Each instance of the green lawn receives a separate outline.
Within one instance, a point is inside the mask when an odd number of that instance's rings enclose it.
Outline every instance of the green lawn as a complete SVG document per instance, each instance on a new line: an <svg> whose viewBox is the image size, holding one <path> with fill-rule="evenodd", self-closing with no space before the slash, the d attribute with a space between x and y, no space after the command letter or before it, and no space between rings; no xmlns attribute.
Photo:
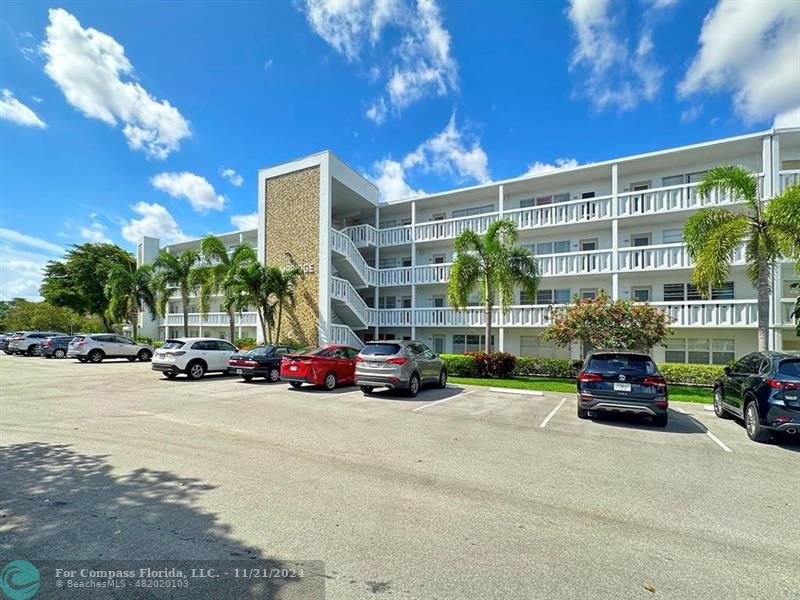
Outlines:
<svg viewBox="0 0 800 600"><path fill-rule="evenodd" d="M574 380L543 377L515 377L511 379L486 379L455 377L449 377L449 383L458 384L533 390L572 393L576 392L576 384ZM702 403L712 403L711 389L699 387L670 384L669 389L669 400Z"/></svg>

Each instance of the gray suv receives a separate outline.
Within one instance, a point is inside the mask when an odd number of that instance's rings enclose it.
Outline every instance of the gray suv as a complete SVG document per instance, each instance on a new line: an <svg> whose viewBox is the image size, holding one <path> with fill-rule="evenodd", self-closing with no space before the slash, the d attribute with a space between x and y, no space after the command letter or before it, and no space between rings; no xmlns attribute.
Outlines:
<svg viewBox="0 0 800 600"><path fill-rule="evenodd" d="M435 384L440 388L445 388L447 381L447 372L442 360L429 348L420 342L390 340L370 342L360 351L356 359L355 378L363 393L370 394L377 387L386 387L390 389L404 389L411 397L415 397L423 384Z"/></svg>

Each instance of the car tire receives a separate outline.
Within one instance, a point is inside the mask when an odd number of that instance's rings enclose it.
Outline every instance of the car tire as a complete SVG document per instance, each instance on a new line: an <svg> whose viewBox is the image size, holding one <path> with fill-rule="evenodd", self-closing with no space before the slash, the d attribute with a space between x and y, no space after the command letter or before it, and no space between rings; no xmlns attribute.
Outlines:
<svg viewBox="0 0 800 600"><path fill-rule="evenodd" d="M329 371L325 376L322 386L326 391L331 391L335 389L337 384L337 379L335 373Z"/></svg>
<svg viewBox="0 0 800 600"><path fill-rule="evenodd" d="M142 362L149 362L152 358L152 353L150 350L144 349L137 354L137 359Z"/></svg>
<svg viewBox="0 0 800 600"><path fill-rule="evenodd" d="M274 383L280 380L280 372L278 368L271 368L267 377L266 378L269 382Z"/></svg>
<svg viewBox="0 0 800 600"><path fill-rule="evenodd" d="M447 384L448 375L446 369L442 368L440 371L437 385L439 389L445 389Z"/></svg>
<svg viewBox="0 0 800 600"><path fill-rule="evenodd" d="M206 368L204 364L200 361L192 361L187 367L186 371L187 375L190 379L197 380L201 379L206 373Z"/></svg>
<svg viewBox="0 0 800 600"><path fill-rule="evenodd" d="M166 378L171 380L176 378L176 373L168 372L164 372L163 374Z"/></svg>
<svg viewBox="0 0 800 600"><path fill-rule="evenodd" d="M27 356L34 356L35 346L36 345L30 345L27 350L26 352Z"/></svg>
<svg viewBox="0 0 800 600"><path fill-rule="evenodd" d="M414 372L410 377L407 391L407 395L412 398L417 396L420 388L420 380L419 376Z"/></svg>
<svg viewBox="0 0 800 600"><path fill-rule="evenodd" d="M290 382L289 382L291 387L295 389L300 389L301 385L302 387L302 382L292 381Z"/></svg>
<svg viewBox="0 0 800 600"><path fill-rule="evenodd" d="M54 350L53 357L58 359L62 359L66 357L66 353L63 349L58 349Z"/></svg>
<svg viewBox="0 0 800 600"><path fill-rule="evenodd" d="M95 349L90 351L88 355L88 360L93 363L98 363L102 362L105 354L101 350Z"/></svg>
<svg viewBox="0 0 800 600"><path fill-rule="evenodd" d="M588 419L590 415L588 410L580 408L580 405L577 409L577 415L579 419Z"/></svg>
<svg viewBox="0 0 800 600"><path fill-rule="evenodd" d="M375 387L366 385L362 385L360 386L359 386L362 393L366 395L371 395L373 392L374 388Z"/></svg>
<svg viewBox="0 0 800 600"><path fill-rule="evenodd" d="M253 378L253 376L251 375L243 375L242 378L245 382L251 382Z"/></svg>
<svg viewBox="0 0 800 600"><path fill-rule="evenodd" d="M725 409L724 406L722 389L719 387L714 388L713 397L714 395L713 404L714 412L717 417L723 419L729 418L729 415Z"/></svg>
<svg viewBox="0 0 800 600"><path fill-rule="evenodd" d="M760 424L756 402L751 400L746 403L744 411L744 416L745 428L748 436L751 440L759 443L763 443L768 441L770 437L770 431Z"/></svg>
<svg viewBox="0 0 800 600"><path fill-rule="evenodd" d="M665 428L668 424L668 415L667 414L663 415L653 416L653 424L658 427Z"/></svg>

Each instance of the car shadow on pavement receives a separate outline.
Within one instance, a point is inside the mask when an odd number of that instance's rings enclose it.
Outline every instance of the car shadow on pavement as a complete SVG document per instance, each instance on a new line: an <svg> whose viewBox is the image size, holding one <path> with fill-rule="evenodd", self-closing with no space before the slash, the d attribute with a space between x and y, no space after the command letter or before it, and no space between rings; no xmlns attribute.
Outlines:
<svg viewBox="0 0 800 600"><path fill-rule="evenodd" d="M597 424L628 429L636 429L667 433L690 434L705 434L706 428L690 416L670 409L667 427L659 427L654 425L649 417L634 414L597 412L591 413L591 421Z"/></svg>
<svg viewBox="0 0 800 600"><path fill-rule="evenodd" d="M182 477L170 472L141 468L123 474L107 462L107 455L89 455L76 452L70 445L28 442L0 447L0 462L3 466L3 475L0 479L0 527L4 531L0 551L8 559L23 558L35 564L39 561L90 560L98 568L116 569L146 566L141 564L128 567L96 561L171 560L186 563L193 560L227 560L231 567L292 568L292 563L267 558L257 548L246 545L232 536L231 527L200 506L202 496L216 487L194 478ZM286 592L290 598L323 598L318 594L292 594L307 585L324 588L324 573L320 572L298 585L275 579L242 582L232 591L228 582L220 584L211 580L190 579L191 598L231 597L254 598L283 598Z"/></svg>
<svg viewBox="0 0 800 600"><path fill-rule="evenodd" d="M773 432L768 442L759 444L758 445L769 447L774 447L794 452L800 453L800 435L796 435L792 436L788 434L779 432ZM738 425L746 442L747 440L747 434L743 420L735 417L731 417L731 421ZM757 444L755 441L751 443Z"/></svg>
<svg viewBox="0 0 800 600"><path fill-rule="evenodd" d="M430 386L421 388L416 397L408 397L403 390L379 389L366 397L372 399L379 400L409 402L422 403L433 402L453 397L460 394L465 390L458 388L448 387L444 389Z"/></svg>

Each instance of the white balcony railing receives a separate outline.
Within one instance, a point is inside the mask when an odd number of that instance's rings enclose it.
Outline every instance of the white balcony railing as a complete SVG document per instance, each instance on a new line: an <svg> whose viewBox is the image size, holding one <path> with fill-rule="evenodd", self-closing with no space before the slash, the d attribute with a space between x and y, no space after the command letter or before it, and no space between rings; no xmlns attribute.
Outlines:
<svg viewBox="0 0 800 600"><path fill-rule="evenodd" d="M612 272L612 250L601 250L599 251L588 251L543 255L536 256L542 276L551 276L585 274L608 273Z"/></svg>
<svg viewBox="0 0 800 600"><path fill-rule="evenodd" d="M350 238L357 247L377 246L379 237L377 228L369 225L363 224L347 227L341 230L341 231Z"/></svg>
<svg viewBox="0 0 800 600"><path fill-rule="evenodd" d="M438 263L426 265L418 266L414 268L415 284L426 284L445 283L449 282L452 263Z"/></svg>
<svg viewBox="0 0 800 600"><path fill-rule="evenodd" d="M378 281L378 274L376 269L368 264L350 237L344 233L335 229L331 228L330 233L331 247L333 251L345 257L356 272L364 284L372 286L377 285Z"/></svg>
<svg viewBox="0 0 800 600"><path fill-rule="evenodd" d="M349 281L336 277L331 277L331 297L346 304L364 326L374 325L376 320L375 309L370 308L357 292Z"/></svg>
<svg viewBox="0 0 800 600"><path fill-rule="evenodd" d="M331 337L328 343L337 344L343 344L358 349L362 348L364 344L351 328L346 325L336 324L331 324L330 329Z"/></svg>
<svg viewBox="0 0 800 600"><path fill-rule="evenodd" d="M411 243L411 225L407 226L402 226L377 230L379 243L381 247L407 244Z"/></svg>
<svg viewBox="0 0 800 600"><path fill-rule="evenodd" d="M685 245L680 243L621 248L618 251L619 271L657 270L691 268L693 265ZM733 264L744 264L744 246L740 245L734 252Z"/></svg>
<svg viewBox="0 0 800 600"><path fill-rule="evenodd" d="M229 314L222 312L211 312L205 315L196 312L192 312L187 314L188 325L193 327L220 326L229 327ZM255 312L236 313L235 326L258 326L258 314ZM183 326L183 316L181 313L175 314L166 314L163 325L172 326Z"/></svg>
<svg viewBox="0 0 800 600"><path fill-rule="evenodd" d="M736 197L729 192L721 190L711 190L707 196L702 198L696 193L697 182L683 185L662 187L648 190L622 193L618 194L618 215L622 217L651 214L658 214L737 202Z"/></svg>
<svg viewBox="0 0 800 600"><path fill-rule="evenodd" d="M583 199L507 211L503 213L503 217L513 220L519 229L523 230L547 226L578 223L611 217L612 200L611 195L589 199Z"/></svg>
<svg viewBox="0 0 800 600"><path fill-rule="evenodd" d="M380 282L380 286L397 286L412 285L412 269L409 267L400 267L401 268L378 269L378 281Z"/></svg>
<svg viewBox="0 0 800 600"><path fill-rule="evenodd" d="M489 226L499 218L498 213L490 213L481 215L433 221L417 224L415 229L414 236L415 241L421 242L455 238L461 233L466 230L471 230L480 234L485 233Z"/></svg>
<svg viewBox="0 0 800 600"><path fill-rule="evenodd" d="M800 183L800 170L783 170L779 172L779 191L782 192L786 190L790 186Z"/></svg>
<svg viewBox="0 0 800 600"><path fill-rule="evenodd" d="M757 304L755 300L730 300L726 301L697 301L675 302L655 302L650 304L663 310L668 314L673 317L674 321L671 326L675 328L686 327L754 327L757 323Z"/></svg>

